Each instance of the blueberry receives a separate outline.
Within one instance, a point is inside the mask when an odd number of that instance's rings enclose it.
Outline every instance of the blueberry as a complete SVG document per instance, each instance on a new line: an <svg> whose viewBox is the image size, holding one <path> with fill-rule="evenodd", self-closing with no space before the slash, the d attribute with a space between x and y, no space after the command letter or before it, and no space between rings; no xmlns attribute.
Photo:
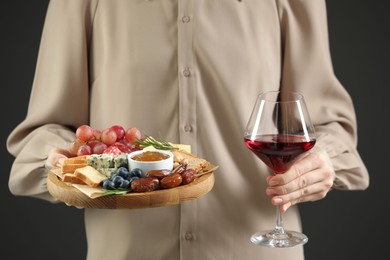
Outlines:
<svg viewBox="0 0 390 260"><path fill-rule="evenodd" d="M111 190L115 189L115 186L113 182L109 179L105 179L103 182L103 188L107 190Z"/></svg>
<svg viewBox="0 0 390 260"><path fill-rule="evenodd" d="M130 181L129 181L125 179L123 179L119 186L119 188L128 189L130 186Z"/></svg>
<svg viewBox="0 0 390 260"><path fill-rule="evenodd" d="M132 177L139 177L139 178L143 177L143 172L142 170L138 168L135 168L131 170L130 173Z"/></svg>
<svg viewBox="0 0 390 260"><path fill-rule="evenodd" d="M131 176L130 171L124 178L124 179L129 181L132 177L132 174Z"/></svg>
<svg viewBox="0 0 390 260"><path fill-rule="evenodd" d="M123 182L124 178L118 175L116 176L112 179L112 181L117 189L118 186L119 187L122 182Z"/></svg>
<svg viewBox="0 0 390 260"><path fill-rule="evenodd" d="M119 167L116 172L116 174L124 178L126 178L129 174L129 172L127 168L123 167Z"/></svg>

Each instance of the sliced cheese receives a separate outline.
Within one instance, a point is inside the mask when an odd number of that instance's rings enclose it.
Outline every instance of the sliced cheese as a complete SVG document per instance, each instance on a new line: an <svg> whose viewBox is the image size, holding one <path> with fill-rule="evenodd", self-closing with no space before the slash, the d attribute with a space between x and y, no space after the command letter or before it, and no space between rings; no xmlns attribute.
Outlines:
<svg viewBox="0 0 390 260"><path fill-rule="evenodd" d="M182 144L172 144L174 147L180 149L178 150L183 150L189 153L191 153L191 147L190 145Z"/></svg>

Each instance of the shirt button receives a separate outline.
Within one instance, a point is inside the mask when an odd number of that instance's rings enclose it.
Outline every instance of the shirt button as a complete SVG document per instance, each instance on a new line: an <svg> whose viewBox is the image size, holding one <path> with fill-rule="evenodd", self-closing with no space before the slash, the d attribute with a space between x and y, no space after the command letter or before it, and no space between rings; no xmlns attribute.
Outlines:
<svg viewBox="0 0 390 260"><path fill-rule="evenodd" d="M190 21L190 17L188 16L183 16L182 18L182 22L185 23L191 22Z"/></svg>
<svg viewBox="0 0 390 260"><path fill-rule="evenodd" d="M182 72L184 77L189 77L190 76L190 72L189 68L185 68Z"/></svg>
<svg viewBox="0 0 390 260"><path fill-rule="evenodd" d="M186 240L193 240L194 238L193 234L190 232L186 232L184 237L185 237Z"/></svg>
<svg viewBox="0 0 390 260"><path fill-rule="evenodd" d="M191 132L192 130L192 126L190 124L186 124L184 127L184 131L187 132Z"/></svg>

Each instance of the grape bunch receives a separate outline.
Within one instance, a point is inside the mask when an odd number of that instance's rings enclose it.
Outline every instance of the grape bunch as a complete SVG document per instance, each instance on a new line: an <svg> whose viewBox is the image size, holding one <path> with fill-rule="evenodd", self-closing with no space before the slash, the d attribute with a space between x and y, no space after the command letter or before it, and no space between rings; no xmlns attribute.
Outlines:
<svg viewBox="0 0 390 260"><path fill-rule="evenodd" d="M119 167L111 176L111 177L104 180L103 183L103 188L107 190L122 189L130 189L131 185L133 181L143 177L143 173L141 169L137 168L133 169L130 171L125 167Z"/></svg>
<svg viewBox="0 0 390 260"><path fill-rule="evenodd" d="M114 125L101 131L92 127L88 125L82 125L77 128L76 133L76 138L70 145L70 151L73 155L78 156L94 154L101 154L108 153L116 155L123 153L129 153L137 149L135 142L141 138L141 134L140 130L135 127L131 127L126 130L120 125Z"/></svg>

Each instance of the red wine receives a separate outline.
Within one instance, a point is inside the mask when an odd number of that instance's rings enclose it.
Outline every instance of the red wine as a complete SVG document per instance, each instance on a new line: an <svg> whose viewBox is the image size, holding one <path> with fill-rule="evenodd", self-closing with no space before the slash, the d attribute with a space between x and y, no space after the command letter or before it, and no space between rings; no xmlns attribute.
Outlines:
<svg viewBox="0 0 390 260"><path fill-rule="evenodd" d="M245 145L265 163L268 167L272 169L275 174L282 173L288 170L288 169L297 157L301 154L309 150L313 147L315 143L315 139L310 139L308 142L304 136L292 135L258 135L254 140L250 140L250 136L246 136L244 139L245 141Z"/></svg>

